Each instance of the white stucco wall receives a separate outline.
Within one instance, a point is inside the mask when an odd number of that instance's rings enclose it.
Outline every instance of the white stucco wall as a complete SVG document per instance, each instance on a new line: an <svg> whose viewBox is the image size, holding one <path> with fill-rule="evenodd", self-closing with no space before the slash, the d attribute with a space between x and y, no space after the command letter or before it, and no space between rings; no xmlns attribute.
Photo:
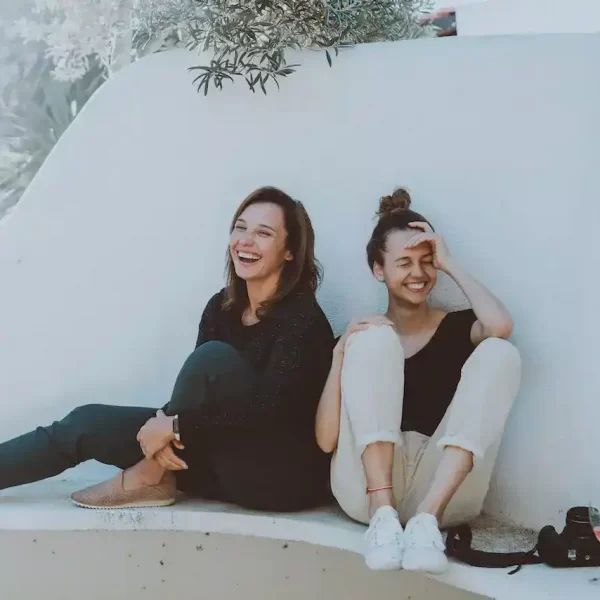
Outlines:
<svg viewBox="0 0 600 600"><path fill-rule="evenodd" d="M593 484L598 494L600 481L594 473L600 454L598 386L597 245L594 238L600 221L597 194L600 83L591 75L600 51L600 35L508 38L431 40L365 46L344 52L330 70L321 54L307 53L289 59L305 65L277 91L253 96L241 83L205 97L196 95L185 67L195 63L196 56L182 51L153 56L125 70L103 87L64 136L13 214L0 223L0 397L3 403L0 440L63 414L76 405L91 402L160 405L167 399L179 366L193 346L198 319L209 296L220 287L229 218L236 205L251 189L264 184L278 185L305 202L316 227L318 252L327 272L320 298L338 331L351 316L381 307L383 291L370 276L363 257L378 197L400 183L412 187L416 206L434 222L460 260L504 299L516 319L515 339L525 360L523 389L510 420L488 503L489 511L535 527L562 520L562 510L588 500ZM443 301L460 304L460 297L446 281Z"/></svg>
<svg viewBox="0 0 600 600"><path fill-rule="evenodd" d="M552 33L600 33L600 2L596 0L488 0L484 2L469 2L458 6L456 12L457 28L459 36L472 35L490 35Z"/></svg>

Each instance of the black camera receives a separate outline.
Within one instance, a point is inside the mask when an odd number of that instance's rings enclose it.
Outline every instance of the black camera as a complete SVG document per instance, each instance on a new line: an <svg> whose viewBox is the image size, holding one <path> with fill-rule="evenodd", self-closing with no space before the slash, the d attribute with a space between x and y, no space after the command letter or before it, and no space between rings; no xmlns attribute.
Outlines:
<svg viewBox="0 0 600 600"><path fill-rule="evenodd" d="M566 525L562 533L558 533L554 527L546 526L540 531L537 548L538 554L542 561L553 567L595 567L600 566L600 543L595 536L591 524L589 511L588 507L575 507L568 510L566 517Z"/></svg>

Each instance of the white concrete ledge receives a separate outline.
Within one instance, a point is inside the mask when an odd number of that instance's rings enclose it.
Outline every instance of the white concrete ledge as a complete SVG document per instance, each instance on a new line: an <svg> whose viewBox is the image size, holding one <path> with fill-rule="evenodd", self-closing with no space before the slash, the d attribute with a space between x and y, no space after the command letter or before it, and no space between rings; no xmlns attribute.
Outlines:
<svg viewBox="0 0 600 600"><path fill-rule="evenodd" d="M71 492L85 485L83 481L53 480L0 492L0 554L2 550L2 532L14 531L177 531L221 534L282 540L288 542L301 542L360 554L364 526L353 522L335 509L330 508L295 514L267 514L248 511L220 503L212 503L186 499L169 508L117 511L82 510L72 505L68 499ZM570 598L579 600L598 599L600 595L600 568L557 570L542 566L526 566L516 575L508 575L508 569L480 569L453 562L449 571L436 579L453 587L499 600L563 600ZM523 540L529 538L528 534L516 530L514 535Z"/></svg>

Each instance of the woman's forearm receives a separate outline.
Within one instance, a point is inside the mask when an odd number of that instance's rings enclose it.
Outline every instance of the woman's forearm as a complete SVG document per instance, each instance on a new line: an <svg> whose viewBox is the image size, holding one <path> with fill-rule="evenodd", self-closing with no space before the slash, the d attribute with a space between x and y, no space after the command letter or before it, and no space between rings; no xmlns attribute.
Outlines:
<svg viewBox="0 0 600 600"><path fill-rule="evenodd" d="M327 453L331 453L336 449L339 435L341 404L341 374L343 362L343 353L336 350L333 354L332 365L321 396L316 415L315 431L317 443L322 450Z"/></svg>
<svg viewBox="0 0 600 600"><path fill-rule="evenodd" d="M467 298L481 326L480 338L492 337L507 338L512 334L513 322L510 314L502 302L483 285L472 276L454 259L450 259L446 272L459 286Z"/></svg>

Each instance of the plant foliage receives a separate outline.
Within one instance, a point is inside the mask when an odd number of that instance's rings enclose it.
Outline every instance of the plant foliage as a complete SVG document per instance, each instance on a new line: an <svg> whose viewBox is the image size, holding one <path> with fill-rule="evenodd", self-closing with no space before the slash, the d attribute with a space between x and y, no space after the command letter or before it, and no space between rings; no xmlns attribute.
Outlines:
<svg viewBox="0 0 600 600"><path fill-rule="evenodd" d="M243 78L253 92L259 89L266 93L267 85L291 74L300 65L289 65L286 61L286 50L303 48L324 49L326 60L332 66L332 53L337 54L339 49L363 43L411 39L426 35L431 31L420 23L421 15L432 5L429 0L174 0L161 2L162 10L157 12L153 7L158 0L141 0L137 17L138 31L135 37L140 40L157 39L168 31L172 38L192 49L214 52L209 64L192 67L196 74L195 82L199 91L208 92L210 85L222 90L224 82Z"/></svg>

